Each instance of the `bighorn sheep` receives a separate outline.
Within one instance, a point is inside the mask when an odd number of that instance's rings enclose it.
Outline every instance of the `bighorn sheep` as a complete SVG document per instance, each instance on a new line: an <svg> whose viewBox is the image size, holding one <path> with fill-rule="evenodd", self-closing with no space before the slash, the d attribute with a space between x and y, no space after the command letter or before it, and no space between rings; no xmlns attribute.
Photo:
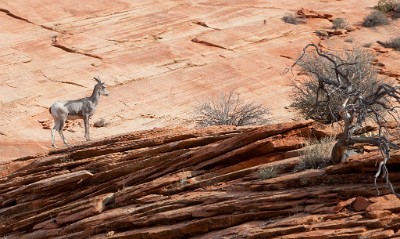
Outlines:
<svg viewBox="0 0 400 239"><path fill-rule="evenodd" d="M89 119L94 113L97 105L99 101L100 95L108 96L109 93L106 88L104 84L98 76L93 78L98 82L94 87L93 92L91 96L76 100L60 101L53 103L49 110L50 113L54 119L54 126L51 132L51 137L52 147L56 148L55 143L55 131L58 131L65 145L68 146L68 144L63 134L63 128L67 119L70 120L83 119L85 128L85 136L86 140L90 140L89 129Z"/></svg>

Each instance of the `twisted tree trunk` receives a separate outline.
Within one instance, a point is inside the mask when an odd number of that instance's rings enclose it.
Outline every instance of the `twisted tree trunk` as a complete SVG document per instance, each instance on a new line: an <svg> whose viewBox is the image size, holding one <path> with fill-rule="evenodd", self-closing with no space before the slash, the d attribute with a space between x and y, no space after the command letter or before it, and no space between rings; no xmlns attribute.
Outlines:
<svg viewBox="0 0 400 239"><path fill-rule="evenodd" d="M311 74L310 79L318 84L305 84L305 90L299 92L306 95L310 92L315 92L315 102L312 106L307 100L302 102L299 106L307 106L313 110L304 111L312 116L319 116L314 112L326 112L332 115L338 115L335 120L343 120L344 124L343 132L334 146L331 153L331 163L336 164L346 161L348 156L347 150L349 150L354 143L363 143L377 146L382 154L383 159L380 163L376 172L374 181L378 194L377 179L380 176L384 177L387 185L393 193L397 195L389 179L389 173L386 165L390 157L390 149L399 149L399 146L393 143L385 136L387 133L384 129L384 122L387 122L387 117L392 117L395 121L399 121L397 117L400 106L400 86L395 86L381 82L373 78L373 74L368 73L372 66L359 64L363 61L358 56L350 61L343 59L336 55L331 53L322 51L314 44L308 44L303 50L303 54L296 60L292 67L299 64L305 70ZM377 137L362 137L355 135L369 117L376 122L379 130ZM307 61L306 57L308 48L314 49L318 59L310 65L305 64L301 65L301 61ZM330 105L338 102L342 103L335 108ZM320 109L327 106L328 110Z"/></svg>

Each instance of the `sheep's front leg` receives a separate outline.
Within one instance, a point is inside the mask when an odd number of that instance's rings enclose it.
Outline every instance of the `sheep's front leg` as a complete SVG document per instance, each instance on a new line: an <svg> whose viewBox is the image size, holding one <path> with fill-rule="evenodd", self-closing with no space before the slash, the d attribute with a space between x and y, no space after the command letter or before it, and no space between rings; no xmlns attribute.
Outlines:
<svg viewBox="0 0 400 239"><path fill-rule="evenodd" d="M89 118L90 118L89 114L85 114L83 118L84 122L85 130L85 137L88 142L90 140L89 129Z"/></svg>

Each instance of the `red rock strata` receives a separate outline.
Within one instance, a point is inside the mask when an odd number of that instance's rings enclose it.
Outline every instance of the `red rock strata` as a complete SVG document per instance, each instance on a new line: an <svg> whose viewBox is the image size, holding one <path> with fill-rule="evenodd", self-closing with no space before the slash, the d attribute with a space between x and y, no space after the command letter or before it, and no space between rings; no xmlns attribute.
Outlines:
<svg viewBox="0 0 400 239"><path fill-rule="evenodd" d="M18 164L7 176L0 179L0 235L9 238L176 238L377 238L400 237L400 200L389 192L380 180L381 196L377 196L373 181L379 154L375 151L358 156L349 162L331 166L325 169L293 172L293 168L299 161L299 151L305 140L314 135L322 136L326 133L310 121L249 128L219 127L192 130L181 129L161 129L131 133L60 150L51 151L47 154L23 158L3 165L10 166ZM400 188L400 152L394 152L389 164L390 177L396 188ZM259 179L259 169L275 167L278 176L268 179Z"/></svg>

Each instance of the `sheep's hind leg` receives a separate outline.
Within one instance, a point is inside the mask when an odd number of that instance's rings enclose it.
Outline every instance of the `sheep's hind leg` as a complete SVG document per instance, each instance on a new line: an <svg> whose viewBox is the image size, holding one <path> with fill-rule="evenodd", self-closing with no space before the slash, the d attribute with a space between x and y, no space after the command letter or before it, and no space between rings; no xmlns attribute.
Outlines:
<svg viewBox="0 0 400 239"><path fill-rule="evenodd" d="M65 120L62 120L60 125L59 132L60 135L62 139L64 144L68 147L69 145L63 133L63 128L65 124Z"/></svg>
<svg viewBox="0 0 400 239"><path fill-rule="evenodd" d="M52 146L53 148L57 148L55 144L55 131L58 131L59 129L59 123L57 122L55 122L55 124L51 131L51 140Z"/></svg>
<svg viewBox="0 0 400 239"><path fill-rule="evenodd" d="M69 146L69 144L66 139L64 135L62 130L60 130L59 133L62 139L64 144L67 146Z"/></svg>

